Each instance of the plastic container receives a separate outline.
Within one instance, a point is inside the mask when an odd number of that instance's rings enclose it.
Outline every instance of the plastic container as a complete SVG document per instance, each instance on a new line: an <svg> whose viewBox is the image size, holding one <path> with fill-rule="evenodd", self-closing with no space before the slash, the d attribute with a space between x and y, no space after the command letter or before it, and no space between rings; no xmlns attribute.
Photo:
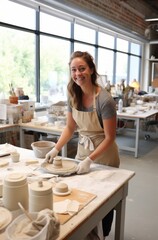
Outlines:
<svg viewBox="0 0 158 240"><path fill-rule="evenodd" d="M33 142L31 145L32 148L36 157L41 158L45 158L45 156L55 145L55 143L50 141L36 141L38 142Z"/></svg>
<svg viewBox="0 0 158 240"><path fill-rule="evenodd" d="M123 110L123 102L121 98L118 103L118 111L120 114Z"/></svg>

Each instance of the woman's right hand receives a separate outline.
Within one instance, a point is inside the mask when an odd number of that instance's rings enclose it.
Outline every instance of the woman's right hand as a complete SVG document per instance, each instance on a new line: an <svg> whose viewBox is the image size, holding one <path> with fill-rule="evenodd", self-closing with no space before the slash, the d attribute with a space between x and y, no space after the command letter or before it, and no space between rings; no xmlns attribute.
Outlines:
<svg viewBox="0 0 158 240"><path fill-rule="evenodd" d="M53 149L46 154L45 158L45 162L52 163L53 163L54 158L58 155L59 151L54 147Z"/></svg>

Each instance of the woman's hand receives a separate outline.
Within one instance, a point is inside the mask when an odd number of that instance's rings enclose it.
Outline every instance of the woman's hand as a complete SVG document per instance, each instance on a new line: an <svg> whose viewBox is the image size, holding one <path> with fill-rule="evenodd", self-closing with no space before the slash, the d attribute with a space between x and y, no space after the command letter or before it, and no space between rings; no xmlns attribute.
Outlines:
<svg viewBox="0 0 158 240"><path fill-rule="evenodd" d="M54 147L53 149L46 154L45 162L52 163L53 163L54 158L58 155L59 151Z"/></svg>
<svg viewBox="0 0 158 240"><path fill-rule="evenodd" d="M90 171L90 166L93 161L88 157L86 158L78 164L77 169L77 174L79 174L86 173Z"/></svg>

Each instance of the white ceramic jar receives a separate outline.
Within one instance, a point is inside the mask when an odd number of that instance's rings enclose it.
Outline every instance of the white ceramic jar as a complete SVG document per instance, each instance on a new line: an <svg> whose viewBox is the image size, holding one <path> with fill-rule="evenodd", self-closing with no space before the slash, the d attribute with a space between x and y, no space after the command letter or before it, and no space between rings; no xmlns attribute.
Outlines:
<svg viewBox="0 0 158 240"><path fill-rule="evenodd" d="M11 152L11 154L10 154L12 162L19 162L20 156L20 154L19 153L15 151L16 152Z"/></svg>
<svg viewBox="0 0 158 240"><path fill-rule="evenodd" d="M20 173L18 173L14 172L14 173L9 174L4 178L3 187L3 204L7 209L11 211L18 210L19 208L18 202L20 202L26 210L27 208L28 210L28 185L26 176Z"/></svg>
<svg viewBox="0 0 158 240"><path fill-rule="evenodd" d="M52 185L50 182L44 181L39 180L39 181L34 182L30 184L29 189L29 211L32 212L37 212L47 208L52 210L53 208L53 198L52 189Z"/></svg>

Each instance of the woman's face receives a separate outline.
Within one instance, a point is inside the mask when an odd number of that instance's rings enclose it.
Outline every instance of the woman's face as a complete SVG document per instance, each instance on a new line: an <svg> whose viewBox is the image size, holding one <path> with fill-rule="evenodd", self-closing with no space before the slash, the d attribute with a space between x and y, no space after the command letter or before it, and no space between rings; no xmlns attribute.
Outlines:
<svg viewBox="0 0 158 240"><path fill-rule="evenodd" d="M90 83L91 83L91 76L93 72L93 70L89 68L88 64L81 58L74 58L71 63L70 66L71 76L73 80L77 85L81 87L86 85Z"/></svg>

